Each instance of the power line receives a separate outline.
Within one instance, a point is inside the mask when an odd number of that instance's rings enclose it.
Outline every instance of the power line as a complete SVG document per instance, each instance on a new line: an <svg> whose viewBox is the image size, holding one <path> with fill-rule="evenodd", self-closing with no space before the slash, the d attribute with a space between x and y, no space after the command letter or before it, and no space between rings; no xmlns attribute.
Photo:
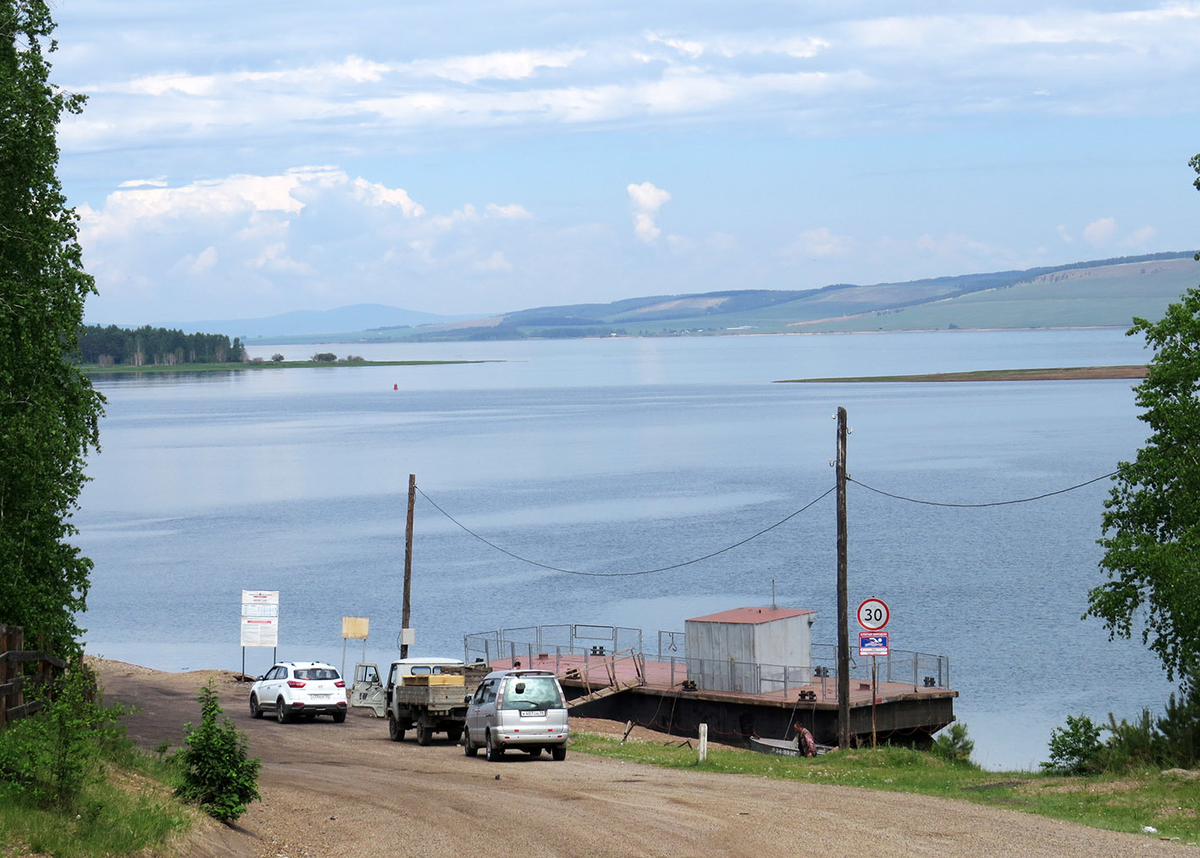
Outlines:
<svg viewBox="0 0 1200 858"><path fill-rule="evenodd" d="M809 509L836 490L836 484L796 511L755 533L730 545L693 559L657 568L627 572L594 572L564 568L544 563L518 554L495 543L468 527L444 509L417 485L416 491L437 510L466 533L495 550L520 562L551 571L567 574L594 577L628 577L653 574L674 570L707 560L740 547L782 525ZM1114 476L1122 471L1117 470L1075 485L1029 497L983 503L955 503L916 498L890 492L868 485L847 475L846 480L879 495L898 501L930 506L952 508L979 509L1026 503L1045 499L1077 490Z"/></svg>
<svg viewBox="0 0 1200 858"><path fill-rule="evenodd" d="M915 498L892 493L871 486L847 476L847 480L875 493L893 499L918 504L941 507L962 508L984 508L1026 503L1031 502L1074 491L1105 479L1110 478L1121 472L1118 470L1086 481L1076 485L1030 497L1000 501L980 503L955 503L935 501Z"/></svg>
<svg viewBox="0 0 1200 858"><path fill-rule="evenodd" d="M765 534L804 512L835 491L836 486L831 487L822 494L799 509L767 527L735 543L700 557L674 564L652 569L628 572L591 572L561 568L530 559L503 548L467 527L439 505L418 486L417 491L436 509L452 522L467 533L492 548L516 560L547 570L568 574L595 577L627 577L652 574L673 570L707 560L737 548Z"/></svg>

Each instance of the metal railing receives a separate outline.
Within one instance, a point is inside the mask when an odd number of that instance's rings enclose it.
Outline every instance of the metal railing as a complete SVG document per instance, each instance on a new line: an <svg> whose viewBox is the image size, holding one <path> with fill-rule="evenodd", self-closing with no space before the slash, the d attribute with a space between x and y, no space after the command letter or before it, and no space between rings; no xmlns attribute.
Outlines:
<svg viewBox="0 0 1200 858"><path fill-rule="evenodd" d="M464 636L464 661L470 662L480 658L488 662L498 659L525 660L525 664L532 665L536 658L540 660L554 656L570 655L603 656L627 649L642 653L642 630L633 628L582 624L560 624L543 626L510 628Z"/></svg>
<svg viewBox="0 0 1200 858"><path fill-rule="evenodd" d="M464 660L470 662L478 658L490 662L501 658L521 662L530 667L553 660L555 672L561 675L564 670L577 667L580 655L584 661L582 676L591 677L594 669L610 669L615 653L640 659L644 670L646 657L642 649L642 630L632 628L575 624L512 628L464 636ZM658 631L656 662L667 665L666 678L672 688L687 679L699 689L754 694L788 693L791 689L820 686L822 698L837 694L837 653L835 644L812 644L809 665L781 665L688 657L683 632ZM916 691L922 688L950 688L950 657L913 651L891 649L889 656L859 657L852 646L849 675L852 680L871 681L873 665L879 682L911 684ZM572 657L565 666L562 659Z"/></svg>

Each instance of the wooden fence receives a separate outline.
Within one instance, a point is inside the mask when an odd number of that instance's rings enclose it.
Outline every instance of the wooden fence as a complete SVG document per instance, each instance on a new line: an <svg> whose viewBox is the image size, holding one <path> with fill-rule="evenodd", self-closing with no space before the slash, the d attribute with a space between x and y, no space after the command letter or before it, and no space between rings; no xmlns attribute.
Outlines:
<svg viewBox="0 0 1200 858"><path fill-rule="evenodd" d="M30 684L48 684L56 673L66 669L66 662L46 651L24 649L24 628L18 626L0 625L0 729L4 728L8 722L36 712L42 705L40 701L25 702L25 688Z"/></svg>

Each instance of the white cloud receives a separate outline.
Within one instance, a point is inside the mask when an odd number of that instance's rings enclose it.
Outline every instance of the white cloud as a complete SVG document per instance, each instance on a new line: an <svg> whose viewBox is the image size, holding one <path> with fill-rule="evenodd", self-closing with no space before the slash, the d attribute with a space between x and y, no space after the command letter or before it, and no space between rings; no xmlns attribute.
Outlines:
<svg viewBox="0 0 1200 858"><path fill-rule="evenodd" d="M486 216L490 218L510 220L527 219L532 218L532 214L527 211L524 207L518 204L513 204L502 206L493 203L489 203L485 208Z"/></svg>
<svg viewBox="0 0 1200 858"><path fill-rule="evenodd" d="M219 255L215 247L209 246L204 249L190 266L191 273L196 274L200 274L214 267L219 259Z"/></svg>
<svg viewBox="0 0 1200 858"><path fill-rule="evenodd" d="M1106 217L1089 223L1082 232L1085 240L1094 246L1099 247L1110 243L1116 231L1116 222L1114 217Z"/></svg>
<svg viewBox="0 0 1200 858"><path fill-rule="evenodd" d="M482 272L507 272L512 270L512 266L507 260L501 251L494 251L487 259L479 261L473 264L474 270Z"/></svg>
<svg viewBox="0 0 1200 858"><path fill-rule="evenodd" d="M847 255L853 250L854 242L851 237L833 233L827 226L802 232L796 240L784 250L784 256L823 257L838 257Z"/></svg>
<svg viewBox="0 0 1200 858"><path fill-rule="evenodd" d="M407 216L418 217L424 214L424 207L414 202L405 190L400 188L393 189L377 183L373 183L361 178L357 178L353 181L358 198L371 205L390 205L399 207Z"/></svg>
<svg viewBox="0 0 1200 858"><path fill-rule="evenodd" d="M587 54L586 50L580 49L551 51L534 51L530 50L494 52L485 55L452 57L436 60L422 60L411 63L408 67L418 76L435 76L459 83L470 83L485 79L498 80L519 80L533 76L539 70L545 68L565 68Z"/></svg>
<svg viewBox="0 0 1200 858"><path fill-rule="evenodd" d="M98 207L82 206L80 237L89 271L95 276L100 295L89 303L89 315L102 314L100 321L213 317L213 305L246 307L235 315L277 312L297 307L359 302L397 303L396 284L432 280L454 286L431 289L425 304L428 309L452 313L454 290L468 291L472 277L503 278L515 269L499 243L519 240L537 223L519 203L466 205L445 214L430 214L403 189L349 174L334 166L300 167L270 176L236 175L167 188L141 185L115 190ZM478 304L457 310L480 310Z"/></svg>
<svg viewBox="0 0 1200 858"><path fill-rule="evenodd" d="M1133 247L1137 247L1147 244L1157 233L1156 228L1150 225L1146 225L1134 231L1127 236L1123 243L1127 246Z"/></svg>
<svg viewBox="0 0 1200 858"><path fill-rule="evenodd" d="M661 234L661 230L656 224L655 219L660 208L671 199L670 193L653 185L649 181L638 184L629 183L626 189L630 199L634 217L634 231L637 238L648 244L653 244Z"/></svg>

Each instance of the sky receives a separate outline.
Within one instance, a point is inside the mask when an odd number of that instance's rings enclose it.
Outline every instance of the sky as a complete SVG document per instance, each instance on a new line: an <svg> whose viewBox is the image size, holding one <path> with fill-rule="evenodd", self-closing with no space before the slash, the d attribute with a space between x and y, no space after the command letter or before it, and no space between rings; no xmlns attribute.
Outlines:
<svg viewBox="0 0 1200 858"><path fill-rule="evenodd" d="M1192 248L1200 246L1200 203L1187 160L1200 151L1200 2L1064 1L1049 7L1020 0L960 2L581 0L361 0L355 3L110 0L56 0L52 83L89 97L83 114L63 118L59 175L79 218L84 263L98 285L85 310L89 323L133 325L256 317L372 302L443 315L480 315L544 306L729 289L805 289L995 271Z"/></svg>

